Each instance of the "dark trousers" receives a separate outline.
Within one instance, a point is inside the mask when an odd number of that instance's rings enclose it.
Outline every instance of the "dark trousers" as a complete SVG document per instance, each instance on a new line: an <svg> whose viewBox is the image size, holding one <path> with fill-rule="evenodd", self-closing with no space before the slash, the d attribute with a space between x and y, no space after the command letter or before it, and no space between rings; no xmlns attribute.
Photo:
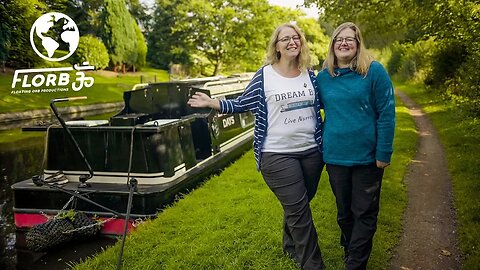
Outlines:
<svg viewBox="0 0 480 270"><path fill-rule="evenodd" d="M368 260L372 249L372 242L377 226L377 219L379 208L381 185L383 174L383 169L377 168L375 164L363 166L342 166L327 164L326 167L329 177L330 184L333 192L336 198L337 212L337 221L341 231L340 244L344 247L346 258L346 265L345 269L351 270L356 269L366 269Z"/></svg>
<svg viewBox="0 0 480 270"><path fill-rule="evenodd" d="M262 153L261 172L266 183L279 200L284 210L283 243L283 249L284 253L292 257L302 269L323 269L324 267L317 236L316 230L313 223L309 202L315 195L324 163L320 152L315 148L306 151L294 153Z"/></svg>

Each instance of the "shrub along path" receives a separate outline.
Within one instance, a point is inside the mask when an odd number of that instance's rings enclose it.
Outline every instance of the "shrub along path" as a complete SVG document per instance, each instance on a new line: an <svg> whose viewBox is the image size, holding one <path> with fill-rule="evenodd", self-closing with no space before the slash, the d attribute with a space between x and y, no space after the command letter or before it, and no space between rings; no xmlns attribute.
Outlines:
<svg viewBox="0 0 480 270"><path fill-rule="evenodd" d="M419 135L419 143L417 153L409 168L405 181L407 187L409 199L407 209L404 215L404 231L391 263L390 269L394 270L439 269L461 269L461 259L457 244L456 213L454 208L450 178L443 148L433 125L416 103L403 93L397 90L397 95L401 98L408 108L415 121Z"/></svg>

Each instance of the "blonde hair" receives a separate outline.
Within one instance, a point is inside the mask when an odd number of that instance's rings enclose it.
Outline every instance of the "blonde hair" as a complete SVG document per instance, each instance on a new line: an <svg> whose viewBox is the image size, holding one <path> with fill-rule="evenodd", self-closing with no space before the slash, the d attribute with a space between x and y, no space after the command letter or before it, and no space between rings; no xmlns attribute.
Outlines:
<svg viewBox="0 0 480 270"><path fill-rule="evenodd" d="M334 68L338 67L337 59L334 52L334 41L340 32L348 28L352 29L355 33L357 44L357 52L355 57L351 61L349 65L350 69L351 69L362 75L366 76L368 72L371 62L375 60L369 53L366 48L364 44L363 38L360 30L354 23L350 22L346 22L337 27L333 33L331 40L329 44L329 48L326 59L323 64L323 69L327 68L330 75L335 76Z"/></svg>
<svg viewBox="0 0 480 270"><path fill-rule="evenodd" d="M276 51L276 45L278 41L279 34L282 29L289 27L293 29L299 35L301 43L301 47L300 52L296 59L298 63L298 68L302 71L311 67L311 60L309 51L306 40L305 35L298 26L292 23L286 23L277 27L270 38L267 49L267 53L266 57L265 64L274 64L279 62L281 57L280 53Z"/></svg>

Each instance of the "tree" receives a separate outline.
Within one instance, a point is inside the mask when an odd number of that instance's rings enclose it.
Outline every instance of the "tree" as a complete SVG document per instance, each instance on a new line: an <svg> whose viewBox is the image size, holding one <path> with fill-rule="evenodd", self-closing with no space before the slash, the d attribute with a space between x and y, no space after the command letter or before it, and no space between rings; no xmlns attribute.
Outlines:
<svg viewBox="0 0 480 270"><path fill-rule="evenodd" d="M11 43L10 44L10 39L11 35L10 28L8 25L3 22L1 23L0 24L0 61L2 65L2 69L4 73L5 71L5 63L8 57Z"/></svg>
<svg viewBox="0 0 480 270"><path fill-rule="evenodd" d="M405 9L408 0L315 0L305 0L305 5L315 4L323 12L320 17L321 22L329 29L334 29L341 23L350 21L355 23L360 27L365 38L365 41L369 47L376 47L381 48L387 46L397 40L402 39L405 34L407 17L412 11Z"/></svg>
<svg viewBox="0 0 480 270"><path fill-rule="evenodd" d="M211 1L201 0L192 0L189 5L182 5L180 0L158 0L153 18L153 29L148 36L148 61L158 67L167 68L174 64L181 64L194 73L199 69L201 74L209 76L218 74L224 69L230 73L235 72L255 71L264 61L268 41L273 30L282 23L298 20L299 24L305 31L310 42L314 59L323 58L326 51L326 38L318 24L312 19L300 19L305 15L299 11L276 6L270 6L267 1L241 0L226 1L216 0Z"/></svg>
<svg viewBox="0 0 480 270"><path fill-rule="evenodd" d="M179 0L157 0L157 7L154 16L154 29L149 36L149 59L164 67L177 63L190 65L196 60L196 65L211 67L211 70L205 69L201 72L205 75L215 75L219 73L224 65L245 70L249 70L260 65L264 57L265 49L268 38L274 28L281 20L282 9L275 7L273 12L266 0L257 1L251 0L233 0L229 1L215 0L211 1L201 0L192 0L189 5L181 4Z"/></svg>
<svg viewBox="0 0 480 270"><path fill-rule="evenodd" d="M158 0L153 16L153 29L147 37L148 47L147 58L152 65L158 68L168 69L171 64L191 65L192 61L192 58L189 52L192 46L187 37L189 31L179 31L175 29L175 25L183 20L187 15L186 13L178 8L182 6L182 0Z"/></svg>
<svg viewBox="0 0 480 270"><path fill-rule="evenodd" d="M78 27L81 35L85 35L89 34L97 36L99 34L100 22L99 18L104 4L104 0L40 0L45 6L45 11L52 12L58 12L63 13L69 16L74 20Z"/></svg>
<svg viewBox="0 0 480 270"><path fill-rule="evenodd" d="M97 70L98 69L103 69L107 67L109 63L109 57L108 52L105 46L99 38L90 35L86 35L81 37L80 38L78 47L76 51L71 60L73 64L87 62L91 65L95 66Z"/></svg>
<svg viewBox="0 0 480 270"><path fill-rule="evenodd" d="M298 26L304 31L308 45L311 54L312 62L312 66L320 68L326 58L327 52L328 52L329 38L324 32L324 31L320 26L314 19L310 18L301 18L297 20Z"/></svg>
<svg viewBox="0 0 480 270"><path fill-rule="evenodd" d="M36 19L41 16L40 10L45 7L42 3L36 0L0 0L1 32L0 37L2 41L0 56L7 66L18 68L32 67L36 64L41 62L41 58L35 54L30 45L30 29Z"/></svg>
<svg viewBox="0 0 480 270"><path fill-rule="evenodd" d="M315 4L325 11L321 19L326 24L336 25L344 21L353 21L361 27L366 37L366 43L373 46L380 47L390 46L393 52L392 57L388 63L394 65L387 68L391 71L403 71L408 70L407 74L415 78L419 66L424 69L419 73L426 85L447 96L461 96L460 100L466 99L471 101L476 112L480 115L480 73L480 43L478 39L480 32L480 6L476 0L390 0L305 0L307 4ZM418 52L422 52L422 57L418 57ZM417 63L421 59L422 63Z"/></svg>
<svg viewBox="0 0 480 270"><path fill-rule="evenodd" d="M102 24L101 19L102 12L104 8L104 0L69 0L71 4L69 5L66 11L76 23L79 29L81 35L87 35L100 36Z"/></svg>
<svg viewBox="0 0 480 270"><path fill-rule="evenodd" d="M134 20L133 22L133 26L134 28L137 41L137 57L136 61L133 65L134 73L136 68L140 68L146 65L147 46L146 43L145 39L142 32L141 31L139 26Z"/></svg>
<svg viewBox="0 0 480 270"><path fill-rule="evenodd" d="M192 0L188 12L189 16L186 23L178 26L182 30L190 29L189 38L194 41L196 52L205 57L213 67L213 75L218 74L223 64L231 64L241 59L254 63L258 66L262 62L265 51L266 42L278 18L270 12L270 6L266 0L257 1L253 0L234 0L230 1L216 0L212 1L198 0Z"/></svg>
<svg viewBox="0 0 480 270"><path fill-rule="evenodd" d="M144 33L148 33L151 29L151 25L150 24L151 20L151 16L149 15L147 11L148 7L144 4L140 3L140 0L127 0L127 5L130 12L133 17L141 28Z"/></svg>
<svg viewBox="0 0 480 270"><path fill-rule="evenodd" d="M101 17L102 24L101 35L103 41L109 52L110 57L115 71L117 71L118 67L122 67L123 72L125 72L125 64L134 65L137 60L137 39L135 34L135 30L133 26L135 22L127 9L124 0L105 0L104 5L104 11Z"/></svg>

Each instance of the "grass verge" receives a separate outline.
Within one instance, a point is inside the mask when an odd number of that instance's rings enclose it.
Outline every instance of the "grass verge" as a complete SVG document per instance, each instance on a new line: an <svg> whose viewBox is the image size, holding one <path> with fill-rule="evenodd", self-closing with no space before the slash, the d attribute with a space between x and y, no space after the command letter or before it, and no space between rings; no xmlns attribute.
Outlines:
<svg viewBox="0 0 480 270"><path fill-rule="evenodd" d="M468 107L464 107L443 99L434 93L428 93L422 87L403 84L398 84L399 88L407 94L420 105L430 118L438 132L442 143L446 151L448 165L453 187L454 203L457 212L459 244L463 257L463 269L478 269L480 262L480 232L479 228L480 218L480 204L477 202L480 197L480 183L479 179L480 171L480 159L477 157L480 152L480 119L472 116L468 113Z"/></svg>
<svg viewBox="0 0 480 270"><path fill-rule="evenodd" d="M136 231L127 237L124 254L124 269L280 269L284 270L297 269L295 263L282 254L281 243L282 211L280 204L264 182L260 174L256 170L251 150L219 175L214 176L201 187L186 195L180 200L163 210L156 219L141 224ZM378 229L374 242L374 247L368 269L386 269L394 248L400 236L402 224L402 218L407 199L403 179L407 167L415 152L417 137L413 121L404 105L397 101L397 123L392 164L385 172ZM339 231L336 221L336 211L334 199L324 171L318 192L311 205L324 259L328 269L341 269L343 265L339 243ZM80 264L73 265L73 269L115 269L120 247L119 241L116 245L87 260Z"/></svg>

